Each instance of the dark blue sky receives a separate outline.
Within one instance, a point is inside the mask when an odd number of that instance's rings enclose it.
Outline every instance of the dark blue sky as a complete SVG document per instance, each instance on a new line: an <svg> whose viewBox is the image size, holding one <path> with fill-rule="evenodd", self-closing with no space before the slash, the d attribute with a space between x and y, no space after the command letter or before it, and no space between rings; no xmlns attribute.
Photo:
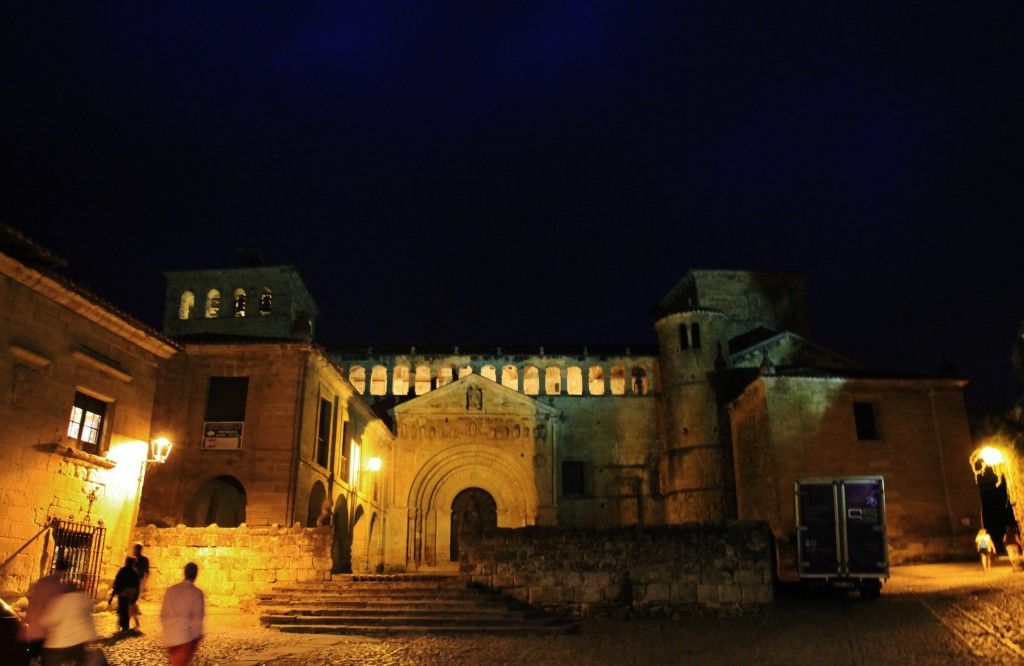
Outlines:
<svg viewBox="0 0 1024 666"><path fill-rule="evenodd" d="M75 273L107 299L158 327L163 297L162 270L233 265L237 248L261 248L269 262L296 264L322 309L318 338L327 344L581 344L654 342L648 310L690 267L805 270L816 341L880 370L934 374L945 355L970 382L971 399L1014 399L1020 391L1008 355L1024 311L1019 289L1024 175L1024 4L1015 1L980 3L766 3L680 2L456 3L209 3L5 3L0 11L3 177L0 181L0 218L68 258Z"/></svg>

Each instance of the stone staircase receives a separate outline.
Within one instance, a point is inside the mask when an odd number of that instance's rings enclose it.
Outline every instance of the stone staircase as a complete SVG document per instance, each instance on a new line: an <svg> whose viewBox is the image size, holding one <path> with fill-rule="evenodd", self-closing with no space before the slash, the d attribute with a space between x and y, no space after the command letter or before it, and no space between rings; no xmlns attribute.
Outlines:
<svg viewBox="0 0 1024 666"><path fill-rule="evenodd" d="M454 575L414 574L390 575L337 575L330 581L284 584L276 586L272 592L256 595L261 624L284 632L384 636L407 634L478 634L511 635L576 633L579 629L578 623L568 618L559 618L486 589L469 585Z"/></svg>

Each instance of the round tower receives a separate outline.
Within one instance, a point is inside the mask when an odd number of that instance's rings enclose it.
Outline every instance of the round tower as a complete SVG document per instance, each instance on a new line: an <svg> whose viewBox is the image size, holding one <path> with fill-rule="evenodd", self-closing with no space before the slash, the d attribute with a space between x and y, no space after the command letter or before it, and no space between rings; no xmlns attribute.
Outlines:
<svg viewBox="0 0 1024 666"><path fill-rule="evenodd" d="M688 308L684 310L665 314L654 323L660 350L662 418L660 476L666 523L735 519L735 485L729 434L721 431L720 409L715 387L727 365L729 318L720 311L704 308Z"/></svg>

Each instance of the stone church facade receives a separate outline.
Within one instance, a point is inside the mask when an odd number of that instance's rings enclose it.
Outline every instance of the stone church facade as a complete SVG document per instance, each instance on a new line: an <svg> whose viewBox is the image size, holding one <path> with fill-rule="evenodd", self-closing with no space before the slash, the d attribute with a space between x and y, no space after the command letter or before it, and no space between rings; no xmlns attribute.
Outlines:
<svg viewBox="0 0 1024 666"><path fill-rule="evenodd" d="M781 563L792 557L794 540L793 481L808 476L882 475L886 482L890 557L893 562L932 560L969 552L979 525L979 496L968 461L972 448L962 396L964 380L899 376L871 370L811 340L802 273L691 269L652 309L656 345L549 347L323 347L316 342L317 307L295 268L247 261L235 268L168 272L163 335L114 315L96 320L109 342L84 343L101 354L70 350L80 369L68 365L68 398L83 388L112 404L118 420L109 443L166 436L176 443L171 459L138 477L137 526L309 526L332 533L332 571L424 571L457 569L461 544L491 526L613 528L743 520L762 520L771 526ZM4 459L19 460L66 416L41 422L25 402L25 376L63 372L62 346L41 349L31 328L4 303L6 415L22 425L4 435ZM37 308L47 310L68 297L36 289ZM6 287L9 302L30 287L17 278ZM103 390L87 387L89 368L99 368ZM85 461L102 470L107 452Z"/></svg>

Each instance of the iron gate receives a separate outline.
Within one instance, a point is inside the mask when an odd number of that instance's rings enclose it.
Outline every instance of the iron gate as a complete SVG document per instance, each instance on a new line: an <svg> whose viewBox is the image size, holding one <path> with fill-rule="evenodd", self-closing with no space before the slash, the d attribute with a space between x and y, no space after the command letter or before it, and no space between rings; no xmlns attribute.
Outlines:
<svg viewBox="0 0 1024 666"><path fill-rule="evenodd" d="M53 524L54 552L53 559L50 565L50 572L54 573L56 561L63 559L69 566L64 579L83 587L86 592L94 598L99 584L106 528L84 523L78 523L56 519Z"/></svg>

